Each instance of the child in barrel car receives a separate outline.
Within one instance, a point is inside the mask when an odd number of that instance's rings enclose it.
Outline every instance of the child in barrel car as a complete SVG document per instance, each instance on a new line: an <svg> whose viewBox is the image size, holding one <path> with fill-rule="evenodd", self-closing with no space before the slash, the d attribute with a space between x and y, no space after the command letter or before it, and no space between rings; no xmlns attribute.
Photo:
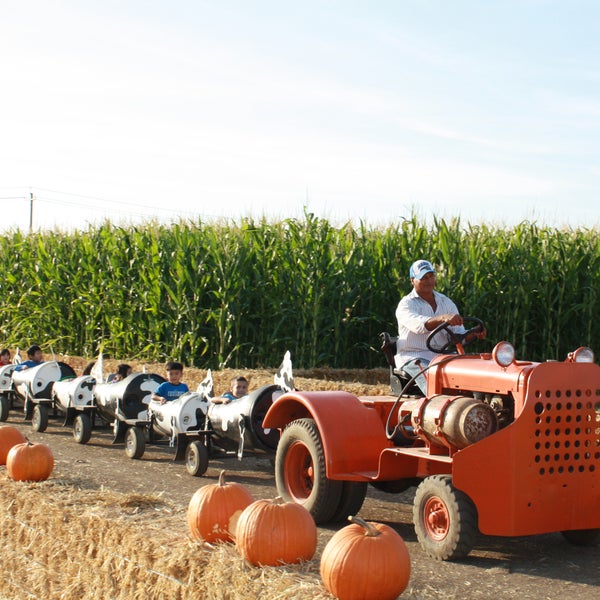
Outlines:
<svg viewBox="0 0 600 600"><path fill-rule="evenodd" d="M152 394L151 399L162 404L175 400L185 393L189 391L188 385L181 381L183 373L183 367L182 363L173 361L166 363L167 381L160 384L154 393Z"/></svg>
<svg viewBox="0 0 600 600"><path fill-rule="evenodd" d="M22 371L39 365L43 363L43 354L40 346L35 344L30 346L27 350L27 354L28 360L25 361L17 365L14 370L17 371Z"/></svg>
<svg viewBox="0 0 600 600"><path fill-rule="evenodd" d="M249 383L245 376L235 376L230 383L230 390L218 397L212 398L211 401L216 404L225 404L238 399L248 394Z"/></svg>

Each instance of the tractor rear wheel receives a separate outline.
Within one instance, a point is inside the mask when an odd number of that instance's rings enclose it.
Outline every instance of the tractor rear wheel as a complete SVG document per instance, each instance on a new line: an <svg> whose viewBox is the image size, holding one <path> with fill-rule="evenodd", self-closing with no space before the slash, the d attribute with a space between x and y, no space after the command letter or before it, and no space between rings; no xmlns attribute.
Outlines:
<svg viewBox="0 0 600 600"><path fill-rule="evenodd" d="M317 524L325 523L331 520L337 512L342 496L343 482L331 480L326 477L325 455L319 432L314 419L305 418L292 421L283 432L277 448L275 463L275 476L278 493L284 500L299 503L310 512Z"/></svg>
<svg viewBox="0 0 600 600"><path fill-rule="evenodd" d="M143 456L145 449L145 438L143 429L136 426L132 426L127 429L125 437L125 452L128 457L132 459L138 459Z"/></svg>
<svg viewBox="0 0 600 600"><path fill-rule="evenodd" d="M452 560L464 557L472 550L478 530L477 525L477 512L475 506L467 496L452 485L451 475L435 475L425 478L418 487L415 495L413 509L413 518L416 535L424 552L435 559L442 560Z"/></svg>
<svg viewBox="0 0 600 600"><path fill-rule="evenodd" d="M576 530L562 531L561 533L566 540L573 545L578 546L592 546L597 545L600 540L600 529L586 529L584 530Z"/></svg>
<svg viewBox="0 0 600 600"><path fill-rule="evenodd" d="M368 483L356 481L343 481L340 502L336 511L330 521L337 522L347 521L347 517L356 515L359 511L363 504L367 493Z"/></svg>

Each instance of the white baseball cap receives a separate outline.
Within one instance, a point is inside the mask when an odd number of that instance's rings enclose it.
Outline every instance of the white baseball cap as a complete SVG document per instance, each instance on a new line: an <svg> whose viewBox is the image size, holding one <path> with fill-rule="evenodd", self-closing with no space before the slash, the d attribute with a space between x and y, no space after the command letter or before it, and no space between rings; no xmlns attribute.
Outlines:
<svg viewBox="0 0 600 600"><path fill-rule="evenodd" d="M428 273L435 273L435 270L431 262L424 260L417 260L411 265L410 270L410 279L415 278L421 280L424 275Z"/></svg>

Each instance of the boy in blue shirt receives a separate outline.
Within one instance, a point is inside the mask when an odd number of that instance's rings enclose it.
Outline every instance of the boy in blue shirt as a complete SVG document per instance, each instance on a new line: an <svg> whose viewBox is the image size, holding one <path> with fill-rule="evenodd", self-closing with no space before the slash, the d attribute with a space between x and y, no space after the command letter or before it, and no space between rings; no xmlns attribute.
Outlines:
<svg viewBox="0 0 600 600"><path fill-rule="evenodd" d="M216 404L225 404L238 399L248 394L249 382L244 376L236 376L230 381L231 389L220 396L215 398L212 398L211 401Z"/></svg>
<svg viewBox="0 0 600 600"><path fill-rule="evenodd" d="M28 360L25 361L19 364L15 367L14 371L20 371L25 370L43 363L43 356L41 348L39 345L33 345L28 348L27 352Z"/></svg>
<svg viewBox="0 0 600 600"><path fill-rule="evenodd" d="M185 393L189 391L188 386L184 383L181 380L183 373L183 365L178 362L168 362L166 365L167 381L160 384L151 397L151 399L162 404L175 400Z"/></svg>

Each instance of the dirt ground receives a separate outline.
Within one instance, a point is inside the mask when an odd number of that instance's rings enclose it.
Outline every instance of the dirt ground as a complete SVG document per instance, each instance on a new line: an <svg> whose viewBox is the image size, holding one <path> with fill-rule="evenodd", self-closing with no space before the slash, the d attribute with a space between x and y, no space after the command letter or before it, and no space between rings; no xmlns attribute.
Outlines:
<svg viewBox="0 0 600 600"><path fill-rule="evenodd" d="M414 600L447 599L486 599L555 600L573 597L579 600L591 600L600 597L600 547L586 548L571 546L559 533L521 538L493 538L480 536L472 553L460 562L438 562L424 555L417 543L412 524L412 489L400 495L385 494L370 487L365 503L359 514L364 519L386 523L398 531L407 544L411 556L412 570L410 585L402 597ZM50 445L56 462L53 477L65 477L83 489L160 494L174 506L173 527L186 531L185 514L190 498L199 486L215 482L222 468L227 471L229 480L245 484L256 498L273 498L276 494L271 457L246 455L240 462L233 454L212 458L204 478L194 478L187 473L183 464L173 462L174 451L166 442L147 446L144 456L138 461L127 458L122 445L113 445L110 429L95 429L89 443L81 446L74 441L71 430L52 420L45 433L34 432L19 410L11 411L7 424L16 425L33 441ZM366 384L351 380L327 383L360 394L385 394L385 371ZM320 527L318 544L321 549L337 528ZM253 374L252 387L273 381L271 372ZM204 372L190 373L186 376L191 388L204 377ZM217 392L222 392L230 373L216 377ZM316 389L317 383L308 377L302 389Z"/></svg>

